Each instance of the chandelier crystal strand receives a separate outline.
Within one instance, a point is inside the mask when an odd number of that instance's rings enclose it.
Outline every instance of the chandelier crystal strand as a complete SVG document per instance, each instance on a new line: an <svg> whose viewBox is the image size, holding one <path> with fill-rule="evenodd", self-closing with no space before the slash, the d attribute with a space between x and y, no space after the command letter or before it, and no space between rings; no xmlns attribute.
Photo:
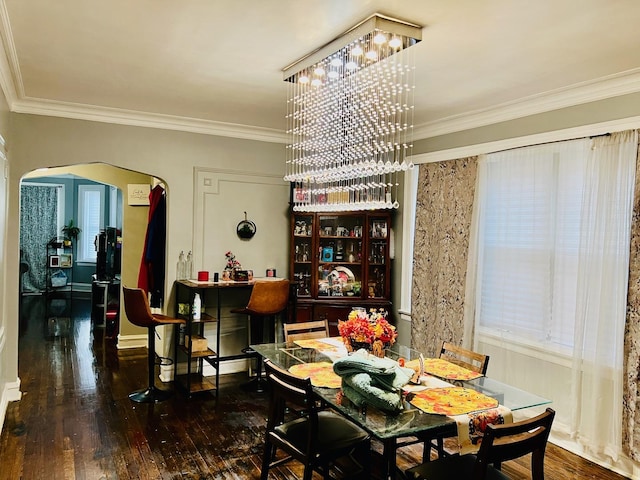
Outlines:
<svg viewBox="0 0 640 480"><path fill-rule="evenodd" d="M413 129L413 92L415 77L414 69L407 60L406 49L421 40L421 30L419 26L375 14L351 29L343 36L285 69L285 80L291 83L287 111L287 129L292 141L288 147L285 180L292 182L294 190L293 208L297 211L327 211L398 208L397 193L398 181L397 172L409 168L406 159L412 146L410 136ZM342 42L343 46L335 50L335 45Z"/></svg>

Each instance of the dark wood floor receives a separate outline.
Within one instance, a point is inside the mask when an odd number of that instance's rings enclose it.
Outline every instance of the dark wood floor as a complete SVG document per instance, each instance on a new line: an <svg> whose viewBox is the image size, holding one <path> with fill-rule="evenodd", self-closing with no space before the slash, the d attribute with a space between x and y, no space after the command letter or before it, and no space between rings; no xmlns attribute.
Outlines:
<svg viewBox="0 0 640 480"><path fill-rule="evenodd" d="M0 439L0 480L33 479L173 479L258 479L266 414L266 399L264 395L247 395L238 385L247 379L243 374L225 378L217 404L213 395L207 393L188 401L178 394L167 401L156 405L142 405L131 402L127 396L129 392L143 386L146 380L146 349L117 351L112 342L104 339L102 328L92 328L88 299L76 299L70 312L48 312L40 297L27 297L23 307L20 325L19 370L24 395L21 401L10 403ZM623 478L550 444L546 462L546 480L585 479L619 479ZM525 460L504 464L504 471L515 479L529 479ZM398 465L404 469L419 461L419 448L404 448L398 455ZM301 479L301 468L293 465L273 470L270 479ZM55 321L46 320L51 313L62 315Z"/></svg>

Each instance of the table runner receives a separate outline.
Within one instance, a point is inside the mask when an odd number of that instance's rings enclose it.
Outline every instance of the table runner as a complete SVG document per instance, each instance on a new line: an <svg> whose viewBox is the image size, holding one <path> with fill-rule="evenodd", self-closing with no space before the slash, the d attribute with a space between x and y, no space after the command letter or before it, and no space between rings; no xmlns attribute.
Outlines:
<svg viewBox="0 0 640 480"><path fill-rule="evenodd" d="M457 426L457 437L461 455L477 452L487 427L490 424L504 424L513 422L513 415L509 408L499 405L498 407L483 411L460 415L452 417L456 422Z"/></svg>

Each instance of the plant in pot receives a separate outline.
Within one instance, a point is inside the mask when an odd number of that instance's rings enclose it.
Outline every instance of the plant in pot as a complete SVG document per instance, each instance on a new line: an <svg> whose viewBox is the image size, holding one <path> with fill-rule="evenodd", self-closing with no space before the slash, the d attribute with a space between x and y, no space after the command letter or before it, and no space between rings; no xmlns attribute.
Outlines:
<svg viewBox="0 0 640 480"><path fill-rule="evenodd" d="M70 219L68 223L62 227L62 232L65 238L65 245L70 246L72 240L76 241L81 229L75 225L73 219Z"/></svg>

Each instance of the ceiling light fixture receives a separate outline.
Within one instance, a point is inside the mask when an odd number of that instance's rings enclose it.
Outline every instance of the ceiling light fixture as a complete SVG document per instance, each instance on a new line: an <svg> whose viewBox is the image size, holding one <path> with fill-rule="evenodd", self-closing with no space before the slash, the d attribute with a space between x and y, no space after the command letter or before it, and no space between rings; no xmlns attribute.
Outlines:
<svg viewBox="0 0 640 480"><path fill-rule="evenodd" d="M291 141L287 148L286 172L285 179L294 185L293 211L342 211L398 208L397 191L398 173L414 167L408 159L412 147L414 74L415 64L408 48L421 40L422 27L378 14L374 14L329 43L284 69L284 78L289 84L287 128Z"/></svg>

